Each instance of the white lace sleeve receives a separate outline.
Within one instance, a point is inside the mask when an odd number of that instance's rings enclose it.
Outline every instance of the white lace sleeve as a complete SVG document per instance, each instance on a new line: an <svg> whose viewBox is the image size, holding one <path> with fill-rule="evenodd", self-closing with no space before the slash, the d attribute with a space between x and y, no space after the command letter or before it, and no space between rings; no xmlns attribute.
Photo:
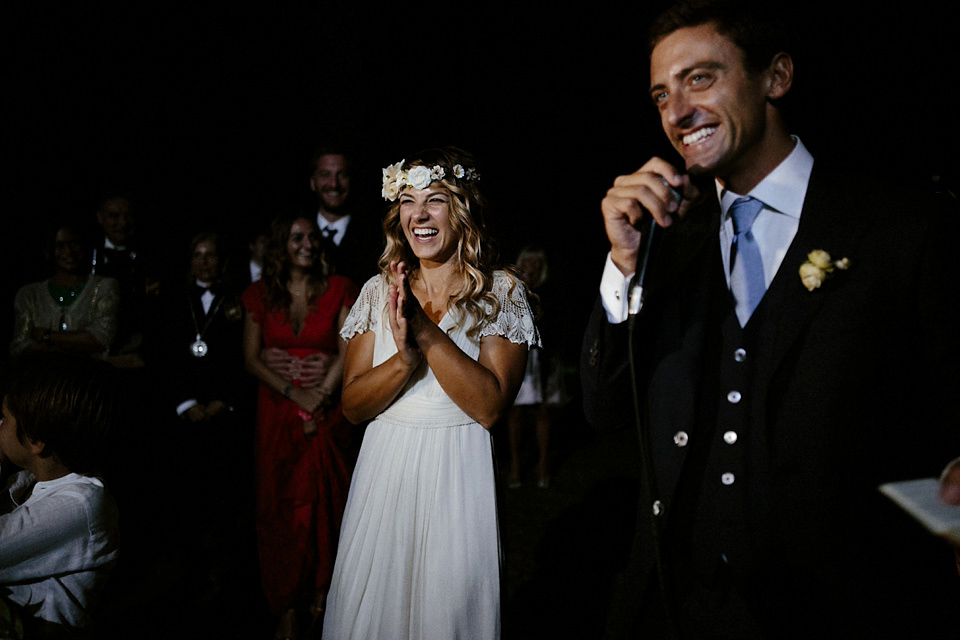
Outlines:
<svg viewBox="0 0 960 640"><path fill-rule="evenodd" d="M356 301L352 307L340 331L340 336L345 340L349 340L359 333L378 329L381 321L386 288L386 280L384 276L378 275L368 280L364 285Z"/></svg>
<svg viewBox="0 0 960 640"><path fill-rule="evenodd" d="M526 295L526 288L521 281L517 280L515 284L507 274L502 271L495 271L492 290L500 302L500 311L495 321L488 324L481 329L479 336L498 335L506 338L512 342L518 344L526 343L529 347L540 347L540 336L534 322L534 316Z"/></svg>

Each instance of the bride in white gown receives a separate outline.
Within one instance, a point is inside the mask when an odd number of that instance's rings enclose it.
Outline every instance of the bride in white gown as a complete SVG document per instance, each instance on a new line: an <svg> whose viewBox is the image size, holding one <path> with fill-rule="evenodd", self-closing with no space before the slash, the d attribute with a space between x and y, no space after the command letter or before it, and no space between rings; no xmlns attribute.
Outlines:
<svg viewBox="0 0 960 640"><path fill-rule="evenodd" d="M344 414L353 422L374 419L367 428L347 503L322 636L332 640L498 638L500 633L500 556L491 426L509 409L522 380L528 347L540 343L523 283L511 275L489 268L476 172L469 157L454 148L426 152L407 164L402 161L384 170L384 198L393 202L386 216L387 251L380 264L384 272L366 283L340 334L348 340L342 401Z"/></svg>

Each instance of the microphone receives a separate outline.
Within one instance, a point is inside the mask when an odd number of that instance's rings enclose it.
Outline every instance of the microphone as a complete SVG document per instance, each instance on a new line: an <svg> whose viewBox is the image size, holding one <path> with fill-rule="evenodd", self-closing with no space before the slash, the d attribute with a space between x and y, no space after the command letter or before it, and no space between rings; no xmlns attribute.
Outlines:
<svg viewBox="0 0 960 640"><path fill-rule="evenodd" d="M651 216L648 228L644 234L644 241L643 254L640 265L630 284L628 300L628 314L631 319L638 315L643 305L645 297L645 288L647 276L647 268L651 251L653 240L657 226L655 219Z"/></svg>
<svg viewBox="0 0 960 640"><path fill-rule="evenodd" d="M628 314L630 319L638 315L643 306L645 295L645 287L647 279L648 264L652 250L655 232L658 227L654 218L650 215L649 227L644 235L644 244L642 258L637 272L631 282L628 298ZM681 194L661 176L660 179L662 183L670 192L672 197L679 203L683 198Z"/></svg>

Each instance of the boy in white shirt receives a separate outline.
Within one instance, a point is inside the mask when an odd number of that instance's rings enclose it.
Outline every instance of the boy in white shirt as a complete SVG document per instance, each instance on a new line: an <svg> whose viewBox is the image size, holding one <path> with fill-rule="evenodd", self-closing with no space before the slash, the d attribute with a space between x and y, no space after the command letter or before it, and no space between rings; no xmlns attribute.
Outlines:
<svg viewBox="0 0 960 640"><path fill-rule="evenodd" d="M96 474L100 452L105 450L115 404L110 366L86 357L43 355L24 360L15 372L3 399L0 426L0 464L6 467L13 465L21 469L10 477L5 491L0 494L0 595L18 608L26 628L49 631L81 629L89 625L89 612L118 556L117 508Z"/></svg>

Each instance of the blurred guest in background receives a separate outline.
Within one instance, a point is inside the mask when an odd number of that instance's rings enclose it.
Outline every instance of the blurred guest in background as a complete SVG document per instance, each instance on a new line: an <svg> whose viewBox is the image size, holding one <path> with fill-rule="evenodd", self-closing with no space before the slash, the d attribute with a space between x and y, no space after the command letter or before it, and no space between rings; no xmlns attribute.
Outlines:
<svg viewBox="0 0 960 640"><path fill-rule="evenodd" d="M276 637L295 637L300 627L316 623L324 609L353 462L349 425L342 417L339 398L345 345L338 333L356 296L356 287L344 276L328 275L321 251L321 238L314 219L302 217L282 217L274 221L262 278L244 291L243 302L247 313L244 325L243 350L246 368L260 382L255 435L256 521L263 588L272 612L280 617Z"/></svg>
<svg viewBox="0 0 960 640"><path fill-rule="evenodd" d="M162 378L168 388L166 425L175 438L192 444L182 452L182 463L189 469L203 469L203 473L175 474L167 481L167 494L175 497L179 519L174 528L189 561L188 570L200 574L190 582L208 590L200 595L209 601L214 598L229 599L230 589L248 586L243 579L255 569L246 560L255 556L252 534L253 508L253 484L249 470L252 465L253 397L256 388L244 372L242 344L243 317L239 291L226 276L226 251L218 232L204 231L194 234L189 243L189 273L179 288L166 287L161 297L164 315L163 334L165 341L163 369L171 374ZM223 602L219 610L231 610L231 602Z"/></svg>
<svg viewBox="0 0 960 640"><path fill-rule="evenodd" d="M546 399L546 372L542 348L530 349L523 381L515 401L508 414L508 431L511 457L508 487L518 489L521 485L521 446L524 426L528 419L533 419L536 429L536 438L539 454L537 465L538 487L549 488L548 449L550 430L550 420ZM516 266L529 289L535 293L547 281L548 267L545 252L540 247L526 246L519 254L516 261ZM538 324L542 335L544 325Z"/></svg>
<svg viewBox="0 0 960 640"><path fill-rule="evenodd" d="M194 235L191 242L189 278L184 287L165 299L164 311L168 319L165 334L169 341L166 350L167 362L177 374L172 381L175 387L174 404L178 416L191 423L215 422L217 418L226 416L242 406L245 394L244 377L237 374L243 370L242 341L242 310L238 290L224 277L225 265L221 258L220 237L216 232L205 231Z"/></svg>
<svg viewBox="0 0 960 640"><path fill-rule="evenodd" d="M265 255L269 241L269 234L265 232L256 231L250 239L248 244L249 258L247 274L248 274L247 284L257 281L261 279Z"/></svg>
<svg viewBox="0 0 960 640"><path fill-rule="evenodd" d="M362 283L376 273L376 265L383 248L383 235L378 223L380 217L358 209L351 197L351 181L352 161L343 149L333 146L320 146L313 155L311 165L310 187L317 199L317 210L316 221L321 233L324 254L332 272L348 277L355 283Z"/></svg>
<svg viewBox="0 0 960 640"><path fill-rule="evenodd" d="M155 315L156 298L159 292L159 268L149 263L149 252L145 252L139 241L134 203L128 195L110 192L102 198L95 215L103 235L99 243L94 245L91 262L93 274L115 278L120 285L121 303L119 310L117 331L110 348L111 361L116 367L135 368L144 366L144 342L149 341L151 320Z"/></svg>
<svg viewBox="0 0 960 640"><path fill-rule="evenodd" d="M27 350L54 350L80 352L100 356L105 356L117 330L117 318L120 296L118 284L114 279L90 274L90 245L77 224L61 220L54 223L47 241L46 254L55 271L49 279L27 285L18 291L14 300L15 326L10 352L15 356Z"/></svg>

